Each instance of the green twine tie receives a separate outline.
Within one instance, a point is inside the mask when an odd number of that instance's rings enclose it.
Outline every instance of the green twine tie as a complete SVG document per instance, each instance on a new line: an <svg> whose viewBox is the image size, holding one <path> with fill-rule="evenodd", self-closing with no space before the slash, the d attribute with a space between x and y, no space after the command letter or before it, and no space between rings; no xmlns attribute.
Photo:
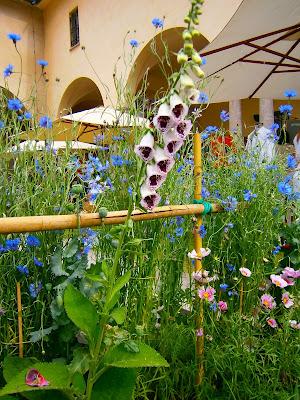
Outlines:
<svg viewBox="0 0 300 400"><path fill-rule="evenodd" d="M211 212L212 210L212 205L211 203L206 201L202 199L198 200L194 199L193 202L193 204L202 204L204 206L204 210L202 214L203 215L205 215Z"/></svg>

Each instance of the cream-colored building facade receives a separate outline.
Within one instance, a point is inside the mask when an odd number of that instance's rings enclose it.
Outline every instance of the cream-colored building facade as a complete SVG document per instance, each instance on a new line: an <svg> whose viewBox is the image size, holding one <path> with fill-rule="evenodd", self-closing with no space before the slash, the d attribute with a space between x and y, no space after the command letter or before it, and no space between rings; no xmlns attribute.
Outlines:
<svg viewBox="0 0 300 400"><path fill-rule="evenodd" d="M13 63L16 72L6 80L0 75L0 86L4 87L9 83L9 89L14 96L18 96L25 104L35 93L38 101L38 111L55 118L71 109L75 112L101 105L108 106L117 104L117 92L115 86L116 76L135 91L141 84L144 74L148 69L149 86L147 90L150 97L163 83L157 60L150 48L151 41L157 36L158 52L160 31L154 28L150 21L155 17L164 18L163 38L167 41L171 51L176 52L181 46L181 33L183 25L183 18L189 6L189 0L49 0L35 1L11 0L0 0L0 70ZM213 41L229 22L240 6L243 0L207 0L204 5L199 28L202 35L196 43L199 52ZM264 110L264 104L257 99L251 101L227 99L231 101L212 105L204 115L203 125L211 124L221 109L230 109L238 118L241 111L243 120L251 127L253 114ZM79 43L72 47L70 43L70 14L78 8L79 34ZM13 44L6 36L10 31L22 35L22 40L17 43L17 48L22 57L22 81L19 89L19 81L21 73L20 57ZM42 75L41 67L36 63L37 59L45 59L50 64L45 68L46 74ZM140 45L133 50L129 44L130 39L136 39ZM267 113L270 108L265 107Z"/></svg>

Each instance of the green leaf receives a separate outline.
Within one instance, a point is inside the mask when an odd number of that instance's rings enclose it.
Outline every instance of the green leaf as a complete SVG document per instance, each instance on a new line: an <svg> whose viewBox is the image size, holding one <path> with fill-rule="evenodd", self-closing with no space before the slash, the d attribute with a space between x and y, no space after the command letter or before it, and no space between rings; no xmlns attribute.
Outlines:
<svg viewBox="0 0 300 400"><path fill-rule="evenodd" d="M139 348L139 352L132 352L128 351L123 342L122 344L115 346L108 351L105 356L103 360L104 365L122 368L128 368L151 367L168 367L169 365L165 359L157 352L149 346L143 343L137 343Z"/></svg>
<svg viewBox="0 0 300 400"><path fill-rule="evenodd" d="M132 398L136 380L136 373L135 369L119 368L110 368L102 375L94 385L92 393L91 400L131 400Z"/></svg>
<svg viewBox="0 0 300 400"><path fill-rule="evenodd" d="M118 307L120 308L116 308L112 311L111 316L116 322L116 323L120 325L121 323L122 325L125 320L127 311L127 308L125 307Z"/></svg>
<svg viewBox="0 0 300 400"><path fill-rule="evenodd" d="M9 356L4 359L3 366L3 375L6 381L7 382L11 381L16 375L22 371L27 368L29 368L35 363L39 361L35 358L25 358L13 357Z"/></svg>
<svg viewBox="0 0 300 400"><path fill-rule="evenodd" d="M47 391L40 392L42 391L28 392L22 394L22 398L23 397L29 400L41 400L42 397L42 400L66 400L70 399L70 397L66 395L61 391L55 390L47 390ZM65 390L65 392L70 392L67 390Z"/></svg>
<svg viewBox="0 0 300 400"><path fill-rule="evenodd" d="M87 335L89 339L93 342L98 322L98 316L97 311L93 304L78 290L69 284L65 291L64 296L64 303L66 311L68 316L75 325Z"/></svg>
<svg viewBox="0 0 300 400"><path fill-rule="evenodd" d="M17 398L16 397L8 396L4 396L2 397L1 395L1 400L9 400L16 399L17 400Z"/></svg>
<svg viewBox="0 0 300 400"><path fill-rule="evenodd" d="M69 276L69 275L63 268L62 256L61 251L56 251L51 258L51 263L50 261L51 269L52 273L56 276Z"/></svg>
<svg viewBox="0 0 300 400"><path fill-rule="evenodd" d="M34 343L39 341L43 338L48 335L53 331L59 328L58 327L57 325L56 325L54 325L48 328L44 329L43 329L36 331L32 332L29 334L30 338L30 342Z"/></svg>
<svg viewBox="0 0 300 400"><path fill-rule="evenodd" d="M69 374L68 370L66 366L60 363L31 363L31 365L27 367L12 378L0 392L0 397L4 395L27 392L50 390L68 390L70 386L70 381ZM34 387L26 385L25 380L26 373L29 368L34 368L38 370L50 384L48 386L40 387Z"/></svg>
<svg viewBox="0 0 300 400"><path fill-rule="evenodd" d="M82 347L79 347L74 350L73 355L73 359L71 363L70 363L68 367L71 375L75 374L77 372L81 372L79 373L84 374L88 371L90 359L90 354L88 350Z"/></svg>
<svg viewBox="0 0 300 400"><path fill-rule="evenodd" d="M122 288L129 282L131 275L131 271L127 271L126 273L117 279L115 284L111 291L109 299L107 305L107 309L109 310L115 305L118 298L119 293Z"/></svg>
<svg viewBox="0 0 300 400"><path fill-rule="evenodd" d="M65 258L69 258L73 257L76 253L78 249L78 238L76 237L72 239L66 247L63 252L63 257Z"/></svg>
<svg viewBox="0 0 300 400"><path fill-rule="evenodd" d="M86 384L85 380L83 376L80 372L76 372L73 376L72 379L71 384L72 382L72 388L76 394L84 394L86 389Z"/></svg>

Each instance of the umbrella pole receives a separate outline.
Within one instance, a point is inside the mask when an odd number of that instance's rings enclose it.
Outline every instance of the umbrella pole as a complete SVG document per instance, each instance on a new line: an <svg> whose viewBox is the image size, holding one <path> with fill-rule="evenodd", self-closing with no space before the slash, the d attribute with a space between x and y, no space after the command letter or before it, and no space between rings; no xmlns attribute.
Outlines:
<svg viewBox="0 0 300 400"><path fill-rule="evenodd" d="M204 356L204 335L203 331L204 313L203 303L197 295L196 292L195 304L195 308L197 311L195 325L196 323L196 355L197 369L195 382L199 386L202 382L204 375L203 354ZM199 133L195 133L193 137L194 141L194 178L195 182L194 195L195 200L201 200L202 178L201 144L201 137ZM202 218L201 214L196 214L196 222L194 228L194 247L198 257L201 253L202 241L199 231L199 229L202 224ZM195 271L197 272L202 270L202 264L201 259L195 259ZM198 284L197 283L196 288L197 290Z"/></svg>

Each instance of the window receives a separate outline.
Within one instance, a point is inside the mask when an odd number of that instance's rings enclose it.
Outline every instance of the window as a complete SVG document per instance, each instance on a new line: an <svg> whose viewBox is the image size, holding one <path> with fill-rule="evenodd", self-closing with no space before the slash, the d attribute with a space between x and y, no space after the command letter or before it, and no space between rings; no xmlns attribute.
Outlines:
<svg viewBox="0 0 300 400"><path fill-rule="evenodd" d="M79 26L78 7L71 12L69 16L70 24L70 40L71 48L79 44Z"/></svg>

